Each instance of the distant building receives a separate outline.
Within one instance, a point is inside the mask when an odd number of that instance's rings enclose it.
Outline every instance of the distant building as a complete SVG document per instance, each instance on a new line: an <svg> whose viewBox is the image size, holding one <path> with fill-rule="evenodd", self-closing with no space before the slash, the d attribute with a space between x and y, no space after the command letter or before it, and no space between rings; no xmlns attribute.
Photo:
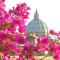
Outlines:
<svg viewBox="0 0 60 60"><path fill-rule="evenodd" d="M36 11L34 15L34 19L27 25L26 33L29 35L33 34L31 35L35 34L36 36L40 36L40 37L44 36L48 34L48 30L47 26L43 21L39 19L39 15L37 11L37 8ZM31 36L31 41L34 37ZM33 42L34 42L34 41L33 40Z"/></svg>

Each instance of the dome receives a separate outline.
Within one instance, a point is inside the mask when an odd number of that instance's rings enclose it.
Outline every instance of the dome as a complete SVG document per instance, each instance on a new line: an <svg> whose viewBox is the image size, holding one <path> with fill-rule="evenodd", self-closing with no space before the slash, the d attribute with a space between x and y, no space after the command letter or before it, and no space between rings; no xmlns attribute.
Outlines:
<svg viewBox="0 0 60 60"><path fill-rule="evenodd" d="M45 23L41 20L40 21L39 16L37 10L36 11L34 15L34 19L27 25L26 33L29 34L33 34L34 33L38 36L44 36L45 35L45 31L47 27Z"/></svg>

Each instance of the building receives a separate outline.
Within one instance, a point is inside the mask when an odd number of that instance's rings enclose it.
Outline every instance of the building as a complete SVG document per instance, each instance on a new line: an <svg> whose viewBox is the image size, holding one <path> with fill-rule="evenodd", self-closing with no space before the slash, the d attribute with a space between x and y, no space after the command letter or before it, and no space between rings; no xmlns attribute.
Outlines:
<svg viewBox="0 0 60 60"><path fill-rule="evenodd" d="M48 34L48 29L46 24L40 19L39 20L39 15L37 10L36 8L36 12L35 12L33 20L27 25L26 33L29 35L31 40L34 40L29 42L34 42L35 40L33 36L31 35L34 35L35 33L35 35L40 37L44 36Z"/></svg>

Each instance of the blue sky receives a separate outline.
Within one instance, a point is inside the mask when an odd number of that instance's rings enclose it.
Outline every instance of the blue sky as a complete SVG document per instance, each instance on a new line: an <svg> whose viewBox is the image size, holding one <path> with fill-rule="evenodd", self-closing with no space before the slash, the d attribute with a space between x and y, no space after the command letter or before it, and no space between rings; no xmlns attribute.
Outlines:
<svg viewBox="0 0 60 60"><path fill-rule="evenodd" d="M36 9L37 8L39 15L40 19L44 21L47 25L49 29L54 29L56 31L60 31L60 0L6 0L6 2L5 2L7 6L6 10L7 10L13 6L16 6L16 4L20 3L18 2L23 3L21 2L26 2L28 5L29 6L31 7L30 16L28 17L30 17L27 22L28 23L33 19L34 13Z"/></svg>

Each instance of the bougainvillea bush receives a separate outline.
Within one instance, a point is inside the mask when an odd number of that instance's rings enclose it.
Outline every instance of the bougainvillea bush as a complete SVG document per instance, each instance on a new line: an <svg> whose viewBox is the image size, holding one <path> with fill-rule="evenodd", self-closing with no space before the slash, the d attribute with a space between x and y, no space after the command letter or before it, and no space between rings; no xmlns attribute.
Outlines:
<svg viewBox="0 0 60 60"><path fill-rule="evenodd" d="M46 57L49 55L50 52L53 56L54 60L60 60L60 32L58 33L53 30L51 30L49 31L49 35L48 36L40 37L35 36L37 37L35 37L37 41L35 45L34 45L27 40L30 40L25 38L27 37L26 30L26 25L25 24L27 17L28 19L30 7L28 7L26 3L17 4L17 6L12 8L13 9L9 9L8 13L5 9L6 7L5 3L4 5L5 0L0 0L0 60L11 60L11 56L14 56L14 59L12 60L16 59L14 60L26 60L24 59L31 60L36 60L34 56L36 55L34 54L40 53L46 53L46 55L45 56L44 58L40 59L41 60L42 60ZM15 58L15 56L18 56L18 58ZM48 52L47 54L46 52Z"/></svg>
<svg viewBox="0 0 60 60"><path fill-rule="evenodd" d="M5 0L0 0L0 60L7 60L7 59L9 60L8 57L10 57L11 55L15 55L16 54L16 55L19 55L20 57L21 53L23 52L21 50L19 46L20 44L26 44L27 43L27 40L25 39L26 33L25 34L26 26L25 26L25 19L27 19L29 14L28 10L30 10L30 8L27 5L26 3L17 4L17 6L16 7L13 7L13 9L9 9L8 13L7 11L5 11L5 8L6 6L5 5L4 2L5 2ZM6 58L7 58L7 59Z"/></svg>

